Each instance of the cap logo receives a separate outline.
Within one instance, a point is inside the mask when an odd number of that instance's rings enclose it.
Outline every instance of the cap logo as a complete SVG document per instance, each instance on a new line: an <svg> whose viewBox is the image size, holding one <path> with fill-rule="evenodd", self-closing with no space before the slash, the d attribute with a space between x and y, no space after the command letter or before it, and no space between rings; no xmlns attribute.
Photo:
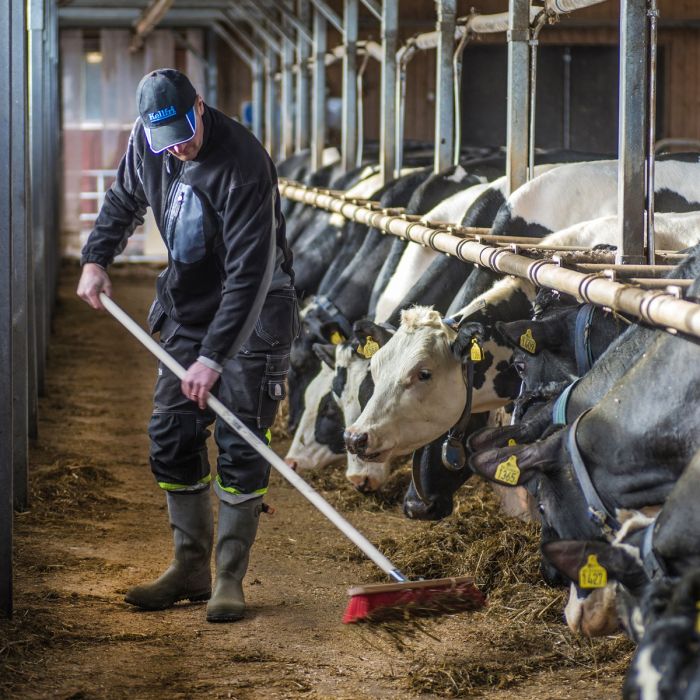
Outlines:
<svg viewBox="0 0 700 700"><path fill-rule="evenodd" d="M174 106L170 106L148 114L149 119L152 124L156 123L174 116L177 114L176 110Z"/></svg>

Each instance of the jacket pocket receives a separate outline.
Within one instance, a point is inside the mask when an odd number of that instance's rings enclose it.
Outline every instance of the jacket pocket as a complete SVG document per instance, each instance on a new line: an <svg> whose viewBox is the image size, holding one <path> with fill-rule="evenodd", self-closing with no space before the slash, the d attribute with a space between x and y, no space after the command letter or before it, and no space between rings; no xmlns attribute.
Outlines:
<svg viewBox="0 0 700 700"><path fill-rule="evenodd" d="M157 297L153 302L149 310L147 318L147 326L150 334L152 335L160 331L166 318L166 315L164 310Z"/></svg>
<svg viewBox="0 0 700 700"><path fill-rule="evenodd" d="M254 331L244 345L242 350L252 352L268 352L273 349L277 349L282 352L288 349L299 331L300 326L297 299L295 291L291 288L269 292L259 317L255 324Z"/></svg>

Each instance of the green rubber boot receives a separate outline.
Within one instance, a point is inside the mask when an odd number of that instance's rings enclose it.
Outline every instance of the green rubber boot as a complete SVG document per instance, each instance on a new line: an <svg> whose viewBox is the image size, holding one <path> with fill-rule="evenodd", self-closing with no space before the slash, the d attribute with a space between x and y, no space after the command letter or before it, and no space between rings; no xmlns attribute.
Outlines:
<svg viewBox="0 0 700 700"><path fill-rule="evenodd" d="M262 497L244 501L235 505L220 500L218 526L218 537L216 551L216 581L213 594L207 606L207 622L229 622L243 619L245 606L242 582L248 567L250 550L256 537L260 513L262 508Z"/></svg>
<svg viewBox="0 0 700 700"><path fill-rule="evenodd" d="M168 569L154 582L133 587L126 593L125 602L146 610L159 610L171 607L180 600L200 601L209 599L211 595L211 578L210 561L212 548L213 526L210 493L208 489L194 493L178 493L166 492L169 515L174 541L174 557Z"/></svg>

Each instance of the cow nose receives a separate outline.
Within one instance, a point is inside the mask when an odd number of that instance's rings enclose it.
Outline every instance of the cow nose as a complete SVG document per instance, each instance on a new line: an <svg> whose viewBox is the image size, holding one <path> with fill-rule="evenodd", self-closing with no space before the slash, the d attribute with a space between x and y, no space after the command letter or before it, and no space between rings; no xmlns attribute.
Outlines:
<svg viewBox="0 0 700 700"><path fill-rule="evenodd" d="M357 475L352 475L348 477L354 488L361 493L365 494L374 492L378 490L380 484L377 480L370 477L359 474Z"/></svg>
<svg viewBox="0 0 700 700"><path fill-rule="evenodd" d="M347 448L350 453L360 455L360 456L364 454L366 450L368 442L368 433L354 433L347 430L344 433L344 440Z"/></svg>
<svg viewBox="0 0 700 700"><path fill-rule="evenodd" d="M293 470L296 472L298 469L298 463L296 460L288 458L284 460L287 465Z"/></svg>

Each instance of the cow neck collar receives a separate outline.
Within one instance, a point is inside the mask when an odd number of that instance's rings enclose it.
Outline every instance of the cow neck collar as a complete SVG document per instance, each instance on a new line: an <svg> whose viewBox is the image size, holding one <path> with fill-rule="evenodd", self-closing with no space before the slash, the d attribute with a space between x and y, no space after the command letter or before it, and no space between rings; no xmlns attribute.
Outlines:
<svg viewBox="0 0 700 700"><path fill-rule="evenodd" d="M596 307L591 304L584 304L579 309L576 316L574 342L575 356L577 368L577 374L580 378L593 367L594 359L591 344L591 331Z"/></svg>
<svg viewBox="0 0 700 700"><path fill-rule="evenodd" d="M448 432L447 436L442 446L442 461L444 466L451 471L458 471L464 468L467 460L465 443L466 431L471 415L473 392L473 385L474 363L466 353L461 360L461 368L463 381L466 389L466 400L464 408L458 421ZM442 318L443 324L453 330L458 332L459 326L464 319ZM415 475L415 463L414 465L414 477Z"/></svg>
<svg viewBox="0 0 700 700"><path fill-rule="evenodd" d="M602 528L614 532L620 529L621 525L614 515L609 511L603 502L591 479L577 443L576 434L580 421L590 410L589 409L578 416L569 430L567 440L568 451L572 461L574 473L583 493L587 506L590 519Z"/></svg>
<svg viewBox="0 0 700 700"><path fill-rule="evenodd" d="M657 520L655 517L652 522L645 527L640 550L640 555L644 569L649 579L653 579L660 573L664 575L668 573L663 562L656 554L654 550L653 541L654 530Z"/></svg>

